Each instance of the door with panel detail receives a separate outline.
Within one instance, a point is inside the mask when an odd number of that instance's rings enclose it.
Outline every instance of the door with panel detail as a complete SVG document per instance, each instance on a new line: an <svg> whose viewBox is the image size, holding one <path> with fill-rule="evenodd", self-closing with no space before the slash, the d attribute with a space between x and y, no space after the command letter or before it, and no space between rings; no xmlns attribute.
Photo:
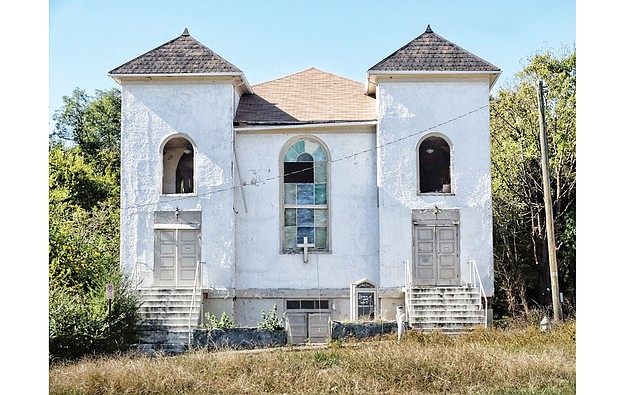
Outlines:
<svg viewBox="0 0 620 395"><path fill-rule="evenodd" d="M177 270L178 282L177 286L184 287L193 286L197 264L199 259L198 248L198 230L178 230L178 263Z"/></svg>
<svg viewBox="0 0 620 395"><path fill-rule="evenodd" d="M154 276L154 282L156 286L167 287L173 287L176 283L176 230L172 229L168 229L164 230L155 230L155 253Z"/></svg>
<svg viewBox="0 0 620 395"><path fill-rule="evenodd" d="M450 286L459 285L460 269L458 254L458 230L456 225L434 225L414 224L414 277L415 285L442 286Z"/></svg>
<svg viewBox="0 0 620 395"><path fill-rule="evenodd" d="M308 337L308 331L307 314L288 314L286 318L286 323L288 342L290 344L301 344L305 343Z"/></svg>
<svg viewBox="0 0 620 395"><path fill-rule="evenodd" d="M160 287L193 287L197 263L200 259L199 246L199 231L192 229L159 229L155 231L155 253L154 276L154 285Z"/></svg>
<svg viewBox="0 0 620 395"><path fill-rule="evenodd" d="M330 315L325 313L309 313L308 316L308 338L311 343L321 343L326 342L329 336L329 321Z"/></svg>

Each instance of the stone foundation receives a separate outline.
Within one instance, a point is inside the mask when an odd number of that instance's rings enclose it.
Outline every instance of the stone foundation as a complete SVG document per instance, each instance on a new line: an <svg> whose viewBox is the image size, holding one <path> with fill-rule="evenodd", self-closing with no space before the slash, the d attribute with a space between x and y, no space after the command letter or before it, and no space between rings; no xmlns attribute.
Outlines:
<svg viewBox="0 0 620 395"><path fill-rule="evenodd" d="M387 334L397 334L397 321L363 322L346 322L332 321L330 328L330 338L333 340L344 340L347 338L363 339Z"/></svg>

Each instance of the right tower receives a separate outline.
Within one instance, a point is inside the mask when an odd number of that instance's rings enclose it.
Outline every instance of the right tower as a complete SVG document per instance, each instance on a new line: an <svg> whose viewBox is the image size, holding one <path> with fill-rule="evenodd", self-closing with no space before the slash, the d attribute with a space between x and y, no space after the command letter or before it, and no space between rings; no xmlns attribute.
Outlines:
<svg viewBox="0 0 620 395"><path fill-rule="evenodd" d="M490 151L489 92L500 74L500 69L438 35L428 26L425 32L369 69L367 73L367 94L377 96L377 182L379 190L379 228L380 288L395 293L401 289L405 274L414 287L461 287L471 283L469 261L475 261L486 295L489 299L494 295Z"/></svg>

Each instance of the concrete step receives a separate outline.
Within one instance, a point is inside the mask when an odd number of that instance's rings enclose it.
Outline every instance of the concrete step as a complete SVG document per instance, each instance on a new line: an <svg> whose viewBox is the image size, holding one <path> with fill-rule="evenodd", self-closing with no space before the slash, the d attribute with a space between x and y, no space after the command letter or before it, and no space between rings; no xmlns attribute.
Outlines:
<svg viewBox="0 0 620 395"><path fill-rule="evenodd" d="M407 290L406 298L409 317L410 327L423 332L440 330L445 333L455 334L463 332L484 324L486 319L486 312L480 309L480 295L476 289L468 287L418 287Z"/></svg>
<svg viewBox="0 0 620 395"><path fill-rule="evenodd" d="M407 304L407 307L414 307L421 310L480 310L480 305L477 303L457 303L452 301L444 303L435 302L429 303L424 302L420 303L416 302Z"/></svg>
<svg viewBox="0 0 620 395"><path fill-rule="evenodd" d="M197 302L194 306L183 304L172 303L165 305L154 303L143 303L139 309L141 312L157 314L159 312L172 312L170 313L179 312L183 312L189 314L190 310L194 313L199 311L199 305Z"/></svg>
<svg viewBox="0 0 620 395"><path fill-rule="evenodd" d="M484 317L480 316L464 316L460 317L448 316L413 316L409 323L415 324L436 323L459 323L466 324L477 323L481 322L484 323Z"/></svg>
<svg viewBox="0 0 620 395"><path fill-rule="evenodd" d="M457 299L478 299L478 293L468 293L446 294L440 294L420 293L416 294L415 292L410 295L411 299L426 300L434 300Z"/></svg>
<svg viewBox="0 0 620 395"><path fill-rule="evenodd" d="M440 317L447 316L461 317L476 316L476 317L481 316L481 310L445 310L435 309L431 310L421 309L413 309L413 316L436 316Z"/></svg>
<svg viewBox="0 0 620 395"><path fill-rule="evenodd" d="M174 323L178 323L176 322L188 324L189 322L196 323L199 321L199 316L195 314L192 315L191 320L188 314L181 314L171 315L164 313L158 314L142 314L143 322L162 323L167 323L165 322Z"/></svg>
<svg viewBox="0 0 620 395"><path fill-rule="evenodd" d="M143 318L139 326L143 332L139 347L145 351L158 351L171 352L184 351L190 342L191 331L198 326L200 319L200 312L201 294L194 296L192 289L161 289L154 288L139 290L142 304L139 310ZM191 312L191 328L190 325L190 310ZM192 299L194 299L194 304L192 307Z"/></svg>
<svg viewBox="0 0 620 395"><path fill-rule="evenodd" d="M432 331L453 332L463 332L468 330L471 331L475 329L480 327L484 327L484 325L479 323L475 324L466 325L454 323L431 323L433 324L421 325L410 325L408 329L413 330L424 332Z"/></svg>

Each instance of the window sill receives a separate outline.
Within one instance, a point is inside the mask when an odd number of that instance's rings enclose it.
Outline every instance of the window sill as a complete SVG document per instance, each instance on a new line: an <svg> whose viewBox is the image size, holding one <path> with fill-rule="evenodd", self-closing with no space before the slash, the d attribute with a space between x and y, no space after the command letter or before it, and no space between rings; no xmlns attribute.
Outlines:
<svg viewBox="0 0 620 395"><path fill-rule="evenodd" d="M424 193L418 192L418 196L453 196L457 195L453 192L448 193L440 192L426 192Z"/></svg>
<svg viewBox="0 0 620 395"><path fill-rule="evenodd" d="M280 255L303 255L303 250L299 251L284 251L280 250ZM332 254L332 251L319 251L309 250L308 253L309 255L314 254Z"/></svg>
<svg viewBox="0 0 620 395"><path fill-rule="evenodd" d="M160 197L172 197L189 196L197 196L198 194L194 192L190 193L174 193L160 194Z"/></svg>

